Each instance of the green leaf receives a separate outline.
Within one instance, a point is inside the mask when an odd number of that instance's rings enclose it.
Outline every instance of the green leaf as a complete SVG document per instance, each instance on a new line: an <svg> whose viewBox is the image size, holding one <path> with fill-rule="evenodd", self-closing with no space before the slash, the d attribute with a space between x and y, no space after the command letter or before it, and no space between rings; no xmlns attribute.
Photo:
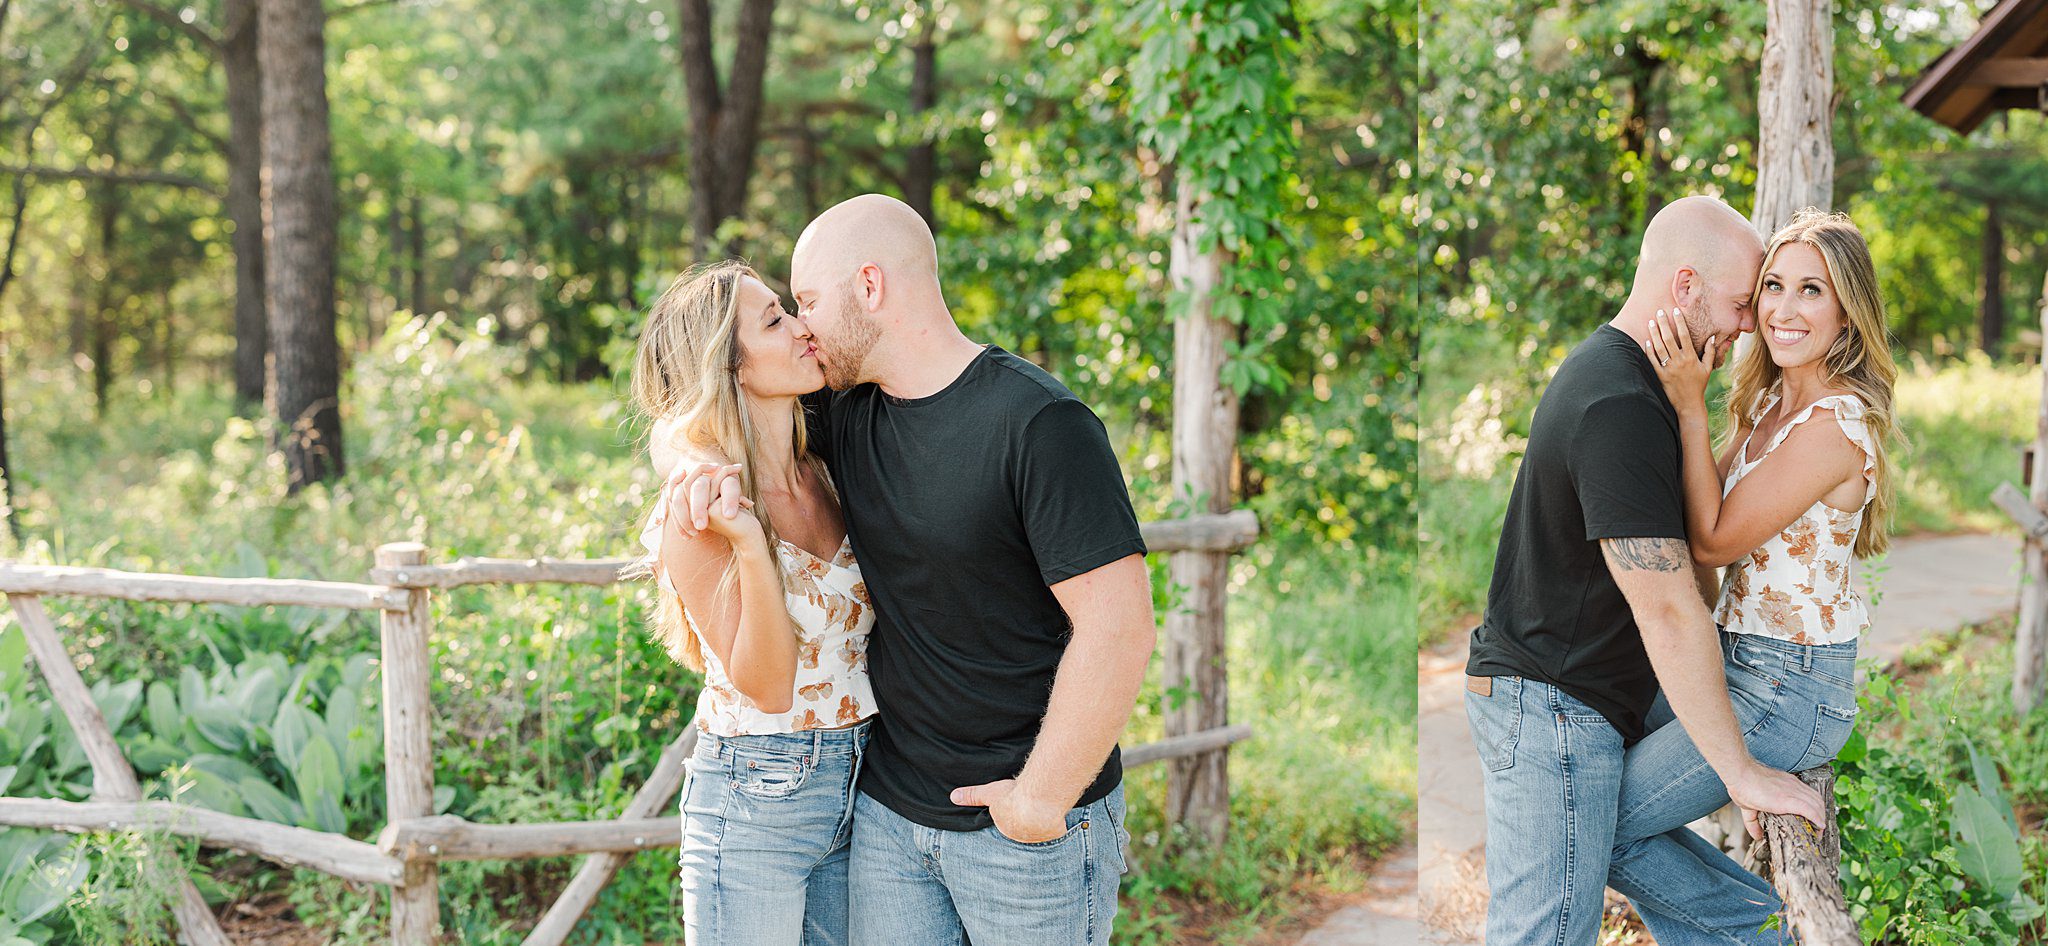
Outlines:
<svg viewBox="0 0 2048 946"><path fill-rule="evenodd" d="M279 824L298 825L303 817L303 808L267 781L260 778L245 778L238 783L245 801L254 817Z"/></svg>
<svg viewBox="0 0 2048 946"><path fill-rule="evenodd" d="M284 703L278 707L276 716L270 727L270 733L273 749L286 769L294 772L298 770L304 748L314 733L320 726L320 720L311 710L295 703Z"/></svg>
<svg viewBox="0 0 2048 946"><path fill-rule="evenodd" d="M1995 761L1987 754L1981 752L1969 737L1965 735L1964 743L1970 758L1972 770L1978 792L1998 811L2002 814L2009 828L2014 832L2018 833L2018 823L2010 805L2005 798L2002 788L2003 784Z"/></svg>
<svg viewBox="0 0 2048 946"><path fill-rule="evenodd" d="M174 692L169 685L161 681L153 681L147 689L146 719L152 733L164 739L174 738L181 728L183 721Z"/></svg>
<svg viewBox="0 0 2048 946"><path fill-rule="evenodd" d="M346 829L346 820L341 807L345 786L341 774L339 757L333 745L322 735L315 735L306 745L300 764L295 772L299 798L306 811L306 826L333 833L343 833Z"/></svg>
<svg viewBox="0 0 2048 946"><path fill-rule="evenodd" d="M2011 900L2019 891L2021 864L2018 839L1998 810L1974 788L1963 786L1956 790L1952 817L1958 842L1956 853L1958 865L1974 881L2003 900Z"/></svg>

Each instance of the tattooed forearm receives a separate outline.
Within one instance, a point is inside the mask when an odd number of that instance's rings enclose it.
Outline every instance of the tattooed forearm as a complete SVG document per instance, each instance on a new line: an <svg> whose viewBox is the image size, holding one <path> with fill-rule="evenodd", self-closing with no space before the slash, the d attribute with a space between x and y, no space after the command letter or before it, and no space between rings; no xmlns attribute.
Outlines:
<svg viewBox="0 0 2048 946"><path fill-rule="evenodd" d="M1610 569L1617 571L1633 571L1676 572L1691 569L1692 562L1686 541L1681 539L1629 537L1600 540Z"/></svg>

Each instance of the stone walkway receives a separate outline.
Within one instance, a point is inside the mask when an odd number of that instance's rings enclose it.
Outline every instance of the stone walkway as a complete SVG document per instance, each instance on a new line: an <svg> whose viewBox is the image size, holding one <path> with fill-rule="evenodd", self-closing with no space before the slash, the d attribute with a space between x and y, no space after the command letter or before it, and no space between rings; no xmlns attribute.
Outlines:
<svg viewBox="0 0 2048 946"><path fill-rule="evenodd" d="M1485 907L1483 864L1485 825L1479 765L1464 716L1462 695L1466 640L1461 634L1453 644L1419 656L1419 802L1418 857L1405 869L1418 870L1420 914L1427 936L1397 941L1460 944L1478 944ZM1900 540L1882 569L1862 585L1873 598L1872 629L1863 642L1862 655L1889 662L1913 642L2010 611L2015 606L2018 583L2018 539L2002 535L1962 535ZM1398 940L1347 937L1333 922L1302 941L1317 946L1354 946Z"/></svg>

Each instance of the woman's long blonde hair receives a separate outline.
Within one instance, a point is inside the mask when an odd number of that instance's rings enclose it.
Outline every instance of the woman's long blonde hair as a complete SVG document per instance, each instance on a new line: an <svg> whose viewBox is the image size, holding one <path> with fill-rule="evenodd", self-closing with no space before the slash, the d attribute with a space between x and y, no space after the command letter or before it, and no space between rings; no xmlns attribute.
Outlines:
<svg viewBox="0 0 2048 946"><path fill-rule="evenodd" d="M754 474L761 454L739 379L745 356L739 339L738 304L741 279L760 276L742 261L732 260L695 267L682 274L653 302L641 334L632 381L633 400L650 423L650 453L655 449L654 437L671 437L665 446L686 455L716 452L725 462L741 464L740 482L779 562L777 534L768 508L761 504ZM693 631L677 595L659 589L653 636L675 659L694 670L703 672L702 642ZM809 463L801 405L793 406L796 458ZM720 581L719 598L729 601L738 577L730 565ZM661 567L650 558L647 571Z"/></svg>
<svg viewBox="0 0 2048 946"><path fill-rule="evenodd" d="M1870 432L1874 453L1873 478L1877 489L1865 508L1853 554L1859 558L1883 553L1889 548L1889 524L1894 505L1894 474L1888 447L1898 436L1892 395L1898 370L1891 352L1885 312L1867 243L1847 215L1807 208L1776 233L1767 249L1752 299L1761 294L1763 276L1782 247L1797 242L1813 247L1821 255L1845 317L1843 328L1823 357L1823 383L1829 388L1847 388L1867 406L1863 420ZM1760 338L1737 365L1725 406L1730 417L1724 447L1742 426L1755 427L1766 397L1779 387L1782 373ZM1759 335L1768 329L1759 323Z"/></svg>

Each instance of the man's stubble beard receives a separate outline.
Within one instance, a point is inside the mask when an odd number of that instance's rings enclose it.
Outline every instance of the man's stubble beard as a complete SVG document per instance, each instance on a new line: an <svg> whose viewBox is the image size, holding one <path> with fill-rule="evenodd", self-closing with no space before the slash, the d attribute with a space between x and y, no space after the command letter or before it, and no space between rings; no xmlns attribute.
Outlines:
<svg viewBox="0 0 2048 946"><path fill-rule="evenodd" d="M870 379L866 375L866 361L881 333L877 321L861 307L852 294L842 296L838 322L841 328L833 336L818 338L819 347L826 352L829 363L824 367L825 383L834 390L843 391Z"/></svg>

